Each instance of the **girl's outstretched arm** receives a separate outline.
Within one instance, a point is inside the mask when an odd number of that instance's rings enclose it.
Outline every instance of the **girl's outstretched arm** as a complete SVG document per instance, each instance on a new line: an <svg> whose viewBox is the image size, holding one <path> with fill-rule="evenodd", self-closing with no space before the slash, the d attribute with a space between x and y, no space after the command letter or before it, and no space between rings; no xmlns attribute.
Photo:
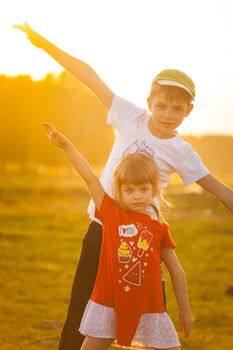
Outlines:
<svg viewBox="0 0 233 350"><path fill-rule="evenodd" d="M179 309L179 318L181 327L183 332L184 332L185 338L189 336L191 332L192 325L191 314L188 295L186 281L185 273L173 249L169 248L164 248L161 253L161 257L166 266L169 271L174 291L176 299Z"/></svg>
<svg viewBox="0 0 233 350"><path fill-rule="evenodd" d="M42 49L46 52L52 57L79 80L91 90L108 109L110 108L114 97L114 94L89 65L82 61L72 56L65 52L60 49L36 32L25 22L24 25L14 25L13 27L22 31L26 33L28 38L31 42L35 46Z"/></svg>
<svg viewBox="0 0 233 350"><path fill-rule="evenodd" d="M104 190L98 178L93 171L91 167L88 163L77 150L74 146L69 139L67 139L64 135L59 132L50 124L46 122L42 122L47 131L47 136L52 143L63 150L73 166L84 180L97 209L99 209L103 199L104 195Z"/></svg>

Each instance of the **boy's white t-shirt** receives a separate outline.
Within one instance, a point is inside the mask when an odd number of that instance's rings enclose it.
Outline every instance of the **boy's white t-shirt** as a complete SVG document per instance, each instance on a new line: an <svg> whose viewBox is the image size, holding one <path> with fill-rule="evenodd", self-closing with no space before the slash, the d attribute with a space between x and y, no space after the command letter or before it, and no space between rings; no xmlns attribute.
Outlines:
<svg viewBox="0 0 233 350"><path fill-rule="evenodd" d="M111 187L114 170L118 161L123 155L140 152L153 157L158 167L159 175L159 185L160 189L165 189L173 173L177 173L180 177L185 185L195 182L207 175L209 171L204 165L201 159L189 143L185 142L177 133L173 138L165 139L158 138L151 133L148 128L148 122L150 118L150 114L145 110L118 96L115 96L110 109L108 113L107 124L112 125L116 130L116 137L110 154L101 176L100 180L105 190L111 197L112 193ZM91 200L88 208L88 212L91 219L100 222L94 215L95 207L93 201Z"/></svg>

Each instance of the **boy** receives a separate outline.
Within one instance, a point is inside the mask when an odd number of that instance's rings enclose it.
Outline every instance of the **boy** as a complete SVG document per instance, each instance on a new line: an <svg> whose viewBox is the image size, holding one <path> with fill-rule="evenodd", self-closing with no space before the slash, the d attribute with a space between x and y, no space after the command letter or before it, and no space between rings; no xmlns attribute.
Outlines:
<svg viewBox="0 0 233 350"><path fill-rule="evenodd" d="M197 154L190 145L183 141L175 130L189 114L193 107L192 102L195 96L195 87L191 79L185 74L176 70L166 70L159 73L152 82L151 91L148 101L150 113L115 95L98 76L94 70L85 63L69 55L61 50L34 31L26 23L22 25L16 25L15 27L26 33L30 41L36 46L43 49L66 69L92 90L109 111L107 123L114 126L118 131L111 153L100 179L106 191L111 195L111 178L117 161L123 154L138 152L143 152L154 158L159 168L160 178L160 188L165 188L172 174L177 171L185 185L195 182L218 198L229 210L233 213L233 190L221 182L208 171ZM100 222L95 218L93 202L89 204L88 212L93 220L83 241L83 246L72 289L71 298L66 321L63 328L59 350L76 350L80 348L84 338L78 332L79 324L87 302L92 291L98 266L102 228Z"/></svg>

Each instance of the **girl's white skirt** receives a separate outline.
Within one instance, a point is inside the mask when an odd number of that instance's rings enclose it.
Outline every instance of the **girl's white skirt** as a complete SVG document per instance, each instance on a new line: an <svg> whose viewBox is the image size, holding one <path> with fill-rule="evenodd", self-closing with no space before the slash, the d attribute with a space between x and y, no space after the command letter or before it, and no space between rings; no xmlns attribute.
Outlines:
<svg viewBox="0 0 233 350"><path fill-rule="evenodd" d="M138 342L148 347L163 348L176 347L181 346L174 326L167 312L162 313L148 313L142 315L135 335L133 341ZM101 338L116 338L116 331L115 312L113 308L101 305L89 300L84 313L79 329L80 333L94 337Z"/></svg>

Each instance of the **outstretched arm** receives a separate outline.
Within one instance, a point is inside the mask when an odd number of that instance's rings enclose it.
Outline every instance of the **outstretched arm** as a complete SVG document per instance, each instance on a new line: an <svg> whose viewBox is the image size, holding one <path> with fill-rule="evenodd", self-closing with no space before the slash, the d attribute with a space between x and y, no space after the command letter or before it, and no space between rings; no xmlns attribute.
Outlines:
<svg viewBox="0 0 233 350"><path fill-rule="evenodd" d="M24 25L14 25L13 27L22 31L26 33L28 38L31 42L35 46L44 50L67 70L90 89L108 109L111 107L112 101L114 97L114 94L108 87L100 78L97 74L89 65L82 61L68 54L60 49L43 37L36 32L25 22Z"/></svg>
<svg viewBox="0 0 233 350"><path fill-rule="evenodd" d="M226 185L211 174L209 174L196 182L199 185L212 194L227 208L228 208L231 213L233 213L233 189Z"/></svg>
<svg viewBox="0 0 233 350"><path fill-rule="evenodd" d="M179 309L179 316L181 327L184 333L185 337L187 337L190 335L192 326L191 314L188 296L186 281L185 273L173 249L166 248L161 251L161 257L166 266L169 271L174 291L176 299Z"/></svg>
<svg viewBox="0 0 233 350"><path fill-rule="evenodd" d="M63 150L73 166L84 180L97 209L99 209L101 205L104 195L104 190L100 182L98 177L97 177L88 163L77 150L74 146L69 139L67 139L64 135L59 132L50 124L46 122L42 122L47 131L47 136L52 143Z"/></svg>

